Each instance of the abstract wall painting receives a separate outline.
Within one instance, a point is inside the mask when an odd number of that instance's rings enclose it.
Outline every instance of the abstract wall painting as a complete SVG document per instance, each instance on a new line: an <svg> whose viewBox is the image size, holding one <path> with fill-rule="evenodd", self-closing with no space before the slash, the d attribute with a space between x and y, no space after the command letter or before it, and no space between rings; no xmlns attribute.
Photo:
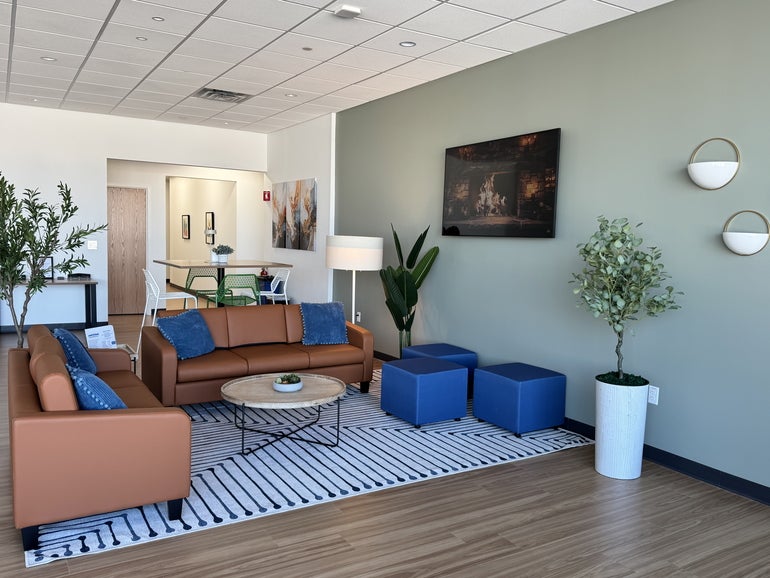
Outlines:
<svg viewBox="0 0 770 578"><path fill-rule="evenodd" d="M277 183L273 183L272 198L272 246L276 248L315 251L315 243L317 220L317 186L315 178Z"/></svg>

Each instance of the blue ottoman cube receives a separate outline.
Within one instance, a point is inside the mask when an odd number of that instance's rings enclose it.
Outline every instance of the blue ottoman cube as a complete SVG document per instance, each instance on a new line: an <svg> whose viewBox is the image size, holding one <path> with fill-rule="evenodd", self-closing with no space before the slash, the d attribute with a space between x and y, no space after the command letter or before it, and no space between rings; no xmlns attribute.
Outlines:
<svg viewBox="0 0 770 578"><path fill-rule="evenodd" d="M428 358L411 358L384 363L382 367L381 392L381 409L416 426L439 421L463 418L467 413L467 368L447 360Z"/></svg>
<svg viewBox="0 0 770 578"><path fill-rule="evenodd" d="M434 343L410 346L402 348L401 358L404 359L424 357L441 359L459 364L468 368L468 398L473 397L473 387L474 371L478 364L477 353L457 346L445 343Z"/></svg>
<svg viewBox="0 0 770 578"><path fill-rule="evenodd" d="M566 376L551 370L522 363L509 363L478 368L475 372L475 391L473 405L473 416L509 430L516 434L563 425L565 416Z"/></svg>

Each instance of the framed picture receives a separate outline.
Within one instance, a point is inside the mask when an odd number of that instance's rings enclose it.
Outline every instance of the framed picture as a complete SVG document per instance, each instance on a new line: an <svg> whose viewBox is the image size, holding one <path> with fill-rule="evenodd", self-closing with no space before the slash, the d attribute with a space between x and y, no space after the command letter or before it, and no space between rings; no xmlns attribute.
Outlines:
<svg viewBox="0 0 770 578"><path fill-rule="evenodd" d="M190 239L190 214L182 214L182 239Z"/></svg>
<svg viewBox="0 0 770 578"><path fill-rule="evenodd" d="M205 227L206 231L205 238L205 243L211 245L215 244L215 233L208 233L215 230L215 218L213 212L205 212Z"/></svg>
<svg viewBox="0 0 770 578"><path fill-rule="evenodd" d="M310 178L273 184L272 199L272 247L279 248L316 251L315 243L317 220L317 184L315 178Z"/></svg>
<svg viewBox="0 0 770 578"><path fill-rule="evenodd" d="M555 237L555 217L560 137L560 129L557 128L489 141L465 145L446 149L442 230L443 236L472 236L550 238Z"/></svg>
<svg viewBox="0 0 770 578"><path fill-rule="evenodd" d="M54 260L52 256L46 258L46 266L43 272L46 279L52 281L55 279Z"/></svg>

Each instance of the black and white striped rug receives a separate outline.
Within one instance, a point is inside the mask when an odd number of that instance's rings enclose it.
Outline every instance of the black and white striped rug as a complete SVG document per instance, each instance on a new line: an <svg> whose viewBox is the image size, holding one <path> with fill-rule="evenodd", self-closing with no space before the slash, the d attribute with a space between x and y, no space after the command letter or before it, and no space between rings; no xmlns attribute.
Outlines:
<svg viewBox="0 0 770 578"><path fill-rule="evenodd" d="M472 418L471 407L465 419L426 425L418 429L399 419L385 414L379 407L379 388L374 382L371 394L363 394L351 386L341 400L341 428L339 445L335 447L283 440L244 456L240 455L241 432L234 427L232 406L224 402L183 406L192 419L192 476L190 497L184 501L181 521L167 520L165 503L152 505L43 526L38 549L25 552L26 566L35 566L66 558L97 553L201 530L396 486L527 458L592 443L589 439L565 430L545 430L528 433L518 438L508 431ZM290 410L291 416L268 410L248 410L246 419L260 429L270 431L284 429L287 417L297 422L315 416L315 409ZM322 410L320 422L303 431L303 436L331 442L336 422L336 409L331 404ZM247 448L270 438L254 433L247 433Z"/></svg>

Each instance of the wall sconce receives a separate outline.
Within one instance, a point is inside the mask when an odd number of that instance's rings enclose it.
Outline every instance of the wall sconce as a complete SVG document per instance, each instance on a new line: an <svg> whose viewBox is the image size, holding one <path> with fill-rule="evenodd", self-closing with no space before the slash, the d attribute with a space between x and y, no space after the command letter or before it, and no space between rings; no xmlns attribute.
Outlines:
<svg viewBox="0 0 770 578"><path fill-rule="evenodd" d="M766 217L761 213L753 210L744 210L733 214L724 224L722 235L723 242L727 248L736 254L746 256L755 254L764 249L770 239L770 223ZM745 213L752 213L760 217L765 224L766 233L744 232L728 231L729 226L736 217Z"/></svg>
<svg viewBox="0 0 770 578"><path fill-rule="evenodd" d="M709 190L715 190L723 187L729 183L734 178L738 171L740 164L740 152L736 144L732 141L726 138L716 137L707 140L700 144L693 152L691 156L687 167L689 176L694 183L701 188ZM728 143L734 150L736 157L736 161L713 161L695 162L695 157L705 145L714 141L722 141Z"/></svg>
<svg viewBox="0 0 770 578"><path fill-rule="evenodd" d="M356 321L355 296L355 285L356 271L365 271L378 270L382 268L383 248L383 238L379 237L345 236L331 235L326 237L326 268L352 271L352 310L351 321L354 325Z"/></svg>

